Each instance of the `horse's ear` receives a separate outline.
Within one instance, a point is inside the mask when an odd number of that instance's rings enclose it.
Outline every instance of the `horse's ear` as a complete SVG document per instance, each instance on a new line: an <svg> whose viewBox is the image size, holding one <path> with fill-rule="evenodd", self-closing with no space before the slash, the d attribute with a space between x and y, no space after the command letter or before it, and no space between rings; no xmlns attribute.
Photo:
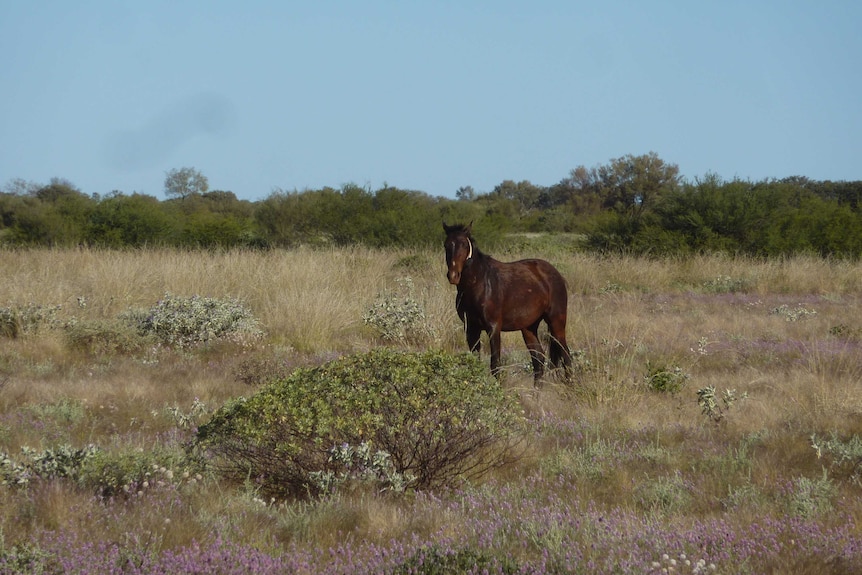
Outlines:
<svg viewBox="0 0 862 575"><path fill-rule="evenodd" d="M444 230L448 235L450 228L443 220L442 225L442 226Z"/></svg>
<svg viewBox="0 0 862 575"><path fill-rule="evenodd" d="M467 234L470 235L472 231L473 220L470 221L470 222L464 229Z"/></svg>

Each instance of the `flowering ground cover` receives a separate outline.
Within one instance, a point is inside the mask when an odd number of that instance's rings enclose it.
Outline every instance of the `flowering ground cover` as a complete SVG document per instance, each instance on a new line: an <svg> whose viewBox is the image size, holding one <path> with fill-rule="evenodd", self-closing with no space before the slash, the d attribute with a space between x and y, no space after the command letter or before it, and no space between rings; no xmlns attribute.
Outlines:
<svg viewBox="0 0 862 575"><path fill-rule="evenodd" d="M257 477L224 477L188 446L223 405L257 393L271 380L385 346L455 355L463 351L463 336L442 271L429 264L437 255L336 250L274 254L127 254L77 252L0 254L3 269L16 270L0 288L0 320L9 323L0 343L0 573L180 573L421 574L444 573L558 574L747 573L852 574L862 571L862 265L805 259L780 263L721 258L684 261L572 258L559 263L571 288L569 328L576 368L570 382L552 377L535 390L519 334L504 338L506 372L501 384L518 408L523 430L504 465L435 488L411 488L409 475L396 491L354 467L331 489L307 495L271 496ZM159 340L175 320L184 327L183 346ZM159 330L146 331L147 309L161 312ZM222 311L217 330L206 319L208 309ZM196 320L178 322L173 315L188 308ZM232 318L239 318L245 331L238 337ZM170 290L175 306L160 306Z"/></svg>

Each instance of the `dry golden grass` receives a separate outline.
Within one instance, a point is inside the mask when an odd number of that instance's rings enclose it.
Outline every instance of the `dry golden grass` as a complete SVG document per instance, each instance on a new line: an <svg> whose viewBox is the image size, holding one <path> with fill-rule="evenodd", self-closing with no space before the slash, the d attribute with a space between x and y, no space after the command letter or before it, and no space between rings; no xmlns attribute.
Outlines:
<svg viewBox="0 0 862 575"><path fill-rule="evenodd" d="M378 346L372 329L362 324L361 315L381 290L394 287L398 278L410 275L435 335L423 345L454 350L464 348L461 326L454 312L454 289L446 283L442 258L436 251L385 251L351 248L325 250L202 252L175 250L104 251L98 250L24 250L0 252L0 269L7 271L0 288L0 305L60 305L59 319L105 320L131 308L149 308L165 294L239 298L261 321L268 335L256 350L212 350L204 363L193 357L162 357L152 366L120 356L94 363L69 351L57 333L5 341L1 366L8 375L0 405L49 402L59 394L94 405L187 404L195 397L214 404L243 390L233 378L239 363L248 357L275 356L299 364L311 357ZM844 324L859 328L862 265L804 257L777 261L718 256L655 260L624 257L605 258L577 253L556 261L571 287L568 340L590 363L590 369L578 374L577 405L608 407L625 401L645 373L646 363L679 366L693 375L689 387L711 385L755 392L746 410L759 411L758 419L814 421L823 416L845 419L860 410L856 385L862 371L853 342L845 351L819 349L833 326ZM521 368L528 359L519 334L504 334L504 360L512 370L508 384L523 390L533 387ZM806 306L817 313L795 322L770 312L781 305ZM795 303L813 297L817 303ZM723 294L724 288L744 291Z"/></svg>
<svg viewBox="0 0 862 575"><path fill-rule="evenodd" d="M565 438L536 441L518 464L499 470L495 477L505 482L549 466L570 469L579 462L579 450L651 429L654 436L642 440L642 457L619 469L608 469L599 483L584 474L577 481L600 502L635 506L632 484L700 466L699 487L704 492L726 491L728 501L749 501L738 520L761 512L757 489L788 469L817 475L821 467L806 440L811 433L862 434L862 264L804 257L773 261L717 256L654 260L573 253L554 260L570 287L568 340L579 361L572 386L550 378L538 392L524 367L529 359L519 334L504 334L505 385L519 395L526 413L573 421L596 432L586 443L568 445ZM44 331L16 339L0 338L0 419L0 451L13 453L23 446L96 443L113 448L151 448L172 425L162 414L167 406L188 409L196 399L214 409L232 397L253 392L238 376L246 364L274 359L287 368L323 361L332 355L383 345L361 317L376 295L409 275L433 334L417 345L461 352L466 344L454 308L454 288L446 282L442 254L436 250L386 251L352 248L257 252L38 250L0 251L0 307L29 304L61 307L58 320L106 321L131 308L149 308L166 293L240 299L261 321L267 337L252 349L226 345L188 353L157 351L97 358L69 348L60 331ZM0 534L29 533L32 529L74 525L109 539L135 529L160 534L159 546L183 545L217 528L226 529L238 540L263 548L290 542L338 543L345 533L381 544L408 533L433 534L448 526L456 534L460 519L430 512L411 515L409 504L361 492L317 505L298 503L276 507L254 500L253 487L243 493L211 482L206 491L190 491L182 509L128 511L119 524L107 516L80 517L88 497L73 488L53 486L27 500L0 489ZM709 386L748 394L718 425L702 415L694 391ZM679 367L689 378L677 394L650 392L644 378L650 367ZM742 465L756 488L733 484ZM700 503L691 503L691 512L708 515L720 512ZM841 484L842 497L858 497L858 487ZM694 464L684 458L700 451L708 454ZM794 319L777 310L806 310ZM845 326L845 337L836 336L835 326ZM862 515L858 504L847 511Z"/></svg>

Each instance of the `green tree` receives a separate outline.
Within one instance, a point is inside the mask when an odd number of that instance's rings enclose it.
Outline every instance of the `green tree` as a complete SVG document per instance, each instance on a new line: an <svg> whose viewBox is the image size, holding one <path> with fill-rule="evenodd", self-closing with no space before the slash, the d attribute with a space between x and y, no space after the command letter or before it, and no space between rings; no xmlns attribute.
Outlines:
<svg viewBox="0 0 862 575"><path fill-rule="evenodd" d="M663 194L675 189L680 183L679 169L677 165L666 163L654 152L639 156L629 155L611 160L609 164L588 169L583 166L576 168L564 182L569 191L573 207L592 207L597 200L603 209L609 209L635 217L639 216L656 205Z"/></svg>
<svg viewBox="0 0 862 575"><path fill-rule="evenodd" d="M77 245L83 242L86 223L96 201L84 194L68 181L54 177L48 185L40 186L28 186L25 192L26 196L11 196L10 199L17 197L23 201L11 201L6 204L3 220L7 230L4 236L6 241L16 245L69 246Z"/></svg>
<svg viewBox="0 0 862 575"><path fill-rule="evenodd" d="M176 235L178 227L177 219L167 212L155 197L137 193L127 196L119 192L114 192L101 200L90 215L86 233L86 242L92 245L114 248L152 246L169 244Z"/></svg>
<svg viewBox="0 0 862 575"><path fill-rule="evenodd" d="M382 247L402 245L428 245L439 239L440 224L438 202L433 198L421 192L401 190L393 187L385 187L375 192L373 202L373 228L367 242L371 245Z"/></svg>
<svg viewBox="0 0 862 575"><path fill-rule="evenodd" d="M461 186L456 192L456 199L463 201L472 201L476 198L476 193L472 186Z"/></svg>
<svg viewBox="0 0 862 575"><path fill-rule="evenodd" d="M310 203L304 195L296 191L289 192L277 188L266 198L255 205L253 214L254 220L263 237L272 245L287 247L307 240L311 235L312 223L310 217Z"/></svg>
<svg viewBox="0 0 862 575"><path fill-rule="evenodd" d="M250 236L250 231L244 226L243 222L232 216L204 211L199 211L188 215L185 219L181 239L182 245L193 247L202 247L211 248L215 247L226 248L244 245Z"/></svg>
<svg viewBox="0 0 862 575"><path fill-rule="evenodd" d="M541 206L541 202L545 195L546 188L534 185L530 182L526 180L517 183L511 180L506 180L495 187L491 195L494 199L502 201L511 202L515 207L519 215L523 216L537 209Z"/></svg>
<svg viewBox="0 0 862 575"><path fill-rule="evenodd" d="M199 171L191 167L184 167L166 172L164 187L166 197L183 199L196 194L202 194L208 191L209 187L208 179Z"/></svg>

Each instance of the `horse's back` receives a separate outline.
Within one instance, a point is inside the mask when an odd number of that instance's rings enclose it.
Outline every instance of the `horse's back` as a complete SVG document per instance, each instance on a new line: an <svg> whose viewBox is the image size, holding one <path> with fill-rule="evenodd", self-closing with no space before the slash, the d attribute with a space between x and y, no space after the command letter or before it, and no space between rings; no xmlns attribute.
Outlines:
<svg viewBox="0 0 862 575"><path fill-rule="evenodd" d="M567 306L567 290L565 280L556 268L547 261L539 259L525 259L513 262L495 262L497 280L497 295L502 299L503 331L513 331L522 329L543 318L559 314L565 315Z"/></svg>
<svg viewBox="0 0 862 575"><path fill-rule="evenodd" d="M508 266L508 273L514 279L530 283L534 281L547 285L549 290L554 291L562 290L564 294L566 290L566 282L562 275L552 264L545 260L533 258L534 259L525 259L503 264L503 266Z"/></svg>

